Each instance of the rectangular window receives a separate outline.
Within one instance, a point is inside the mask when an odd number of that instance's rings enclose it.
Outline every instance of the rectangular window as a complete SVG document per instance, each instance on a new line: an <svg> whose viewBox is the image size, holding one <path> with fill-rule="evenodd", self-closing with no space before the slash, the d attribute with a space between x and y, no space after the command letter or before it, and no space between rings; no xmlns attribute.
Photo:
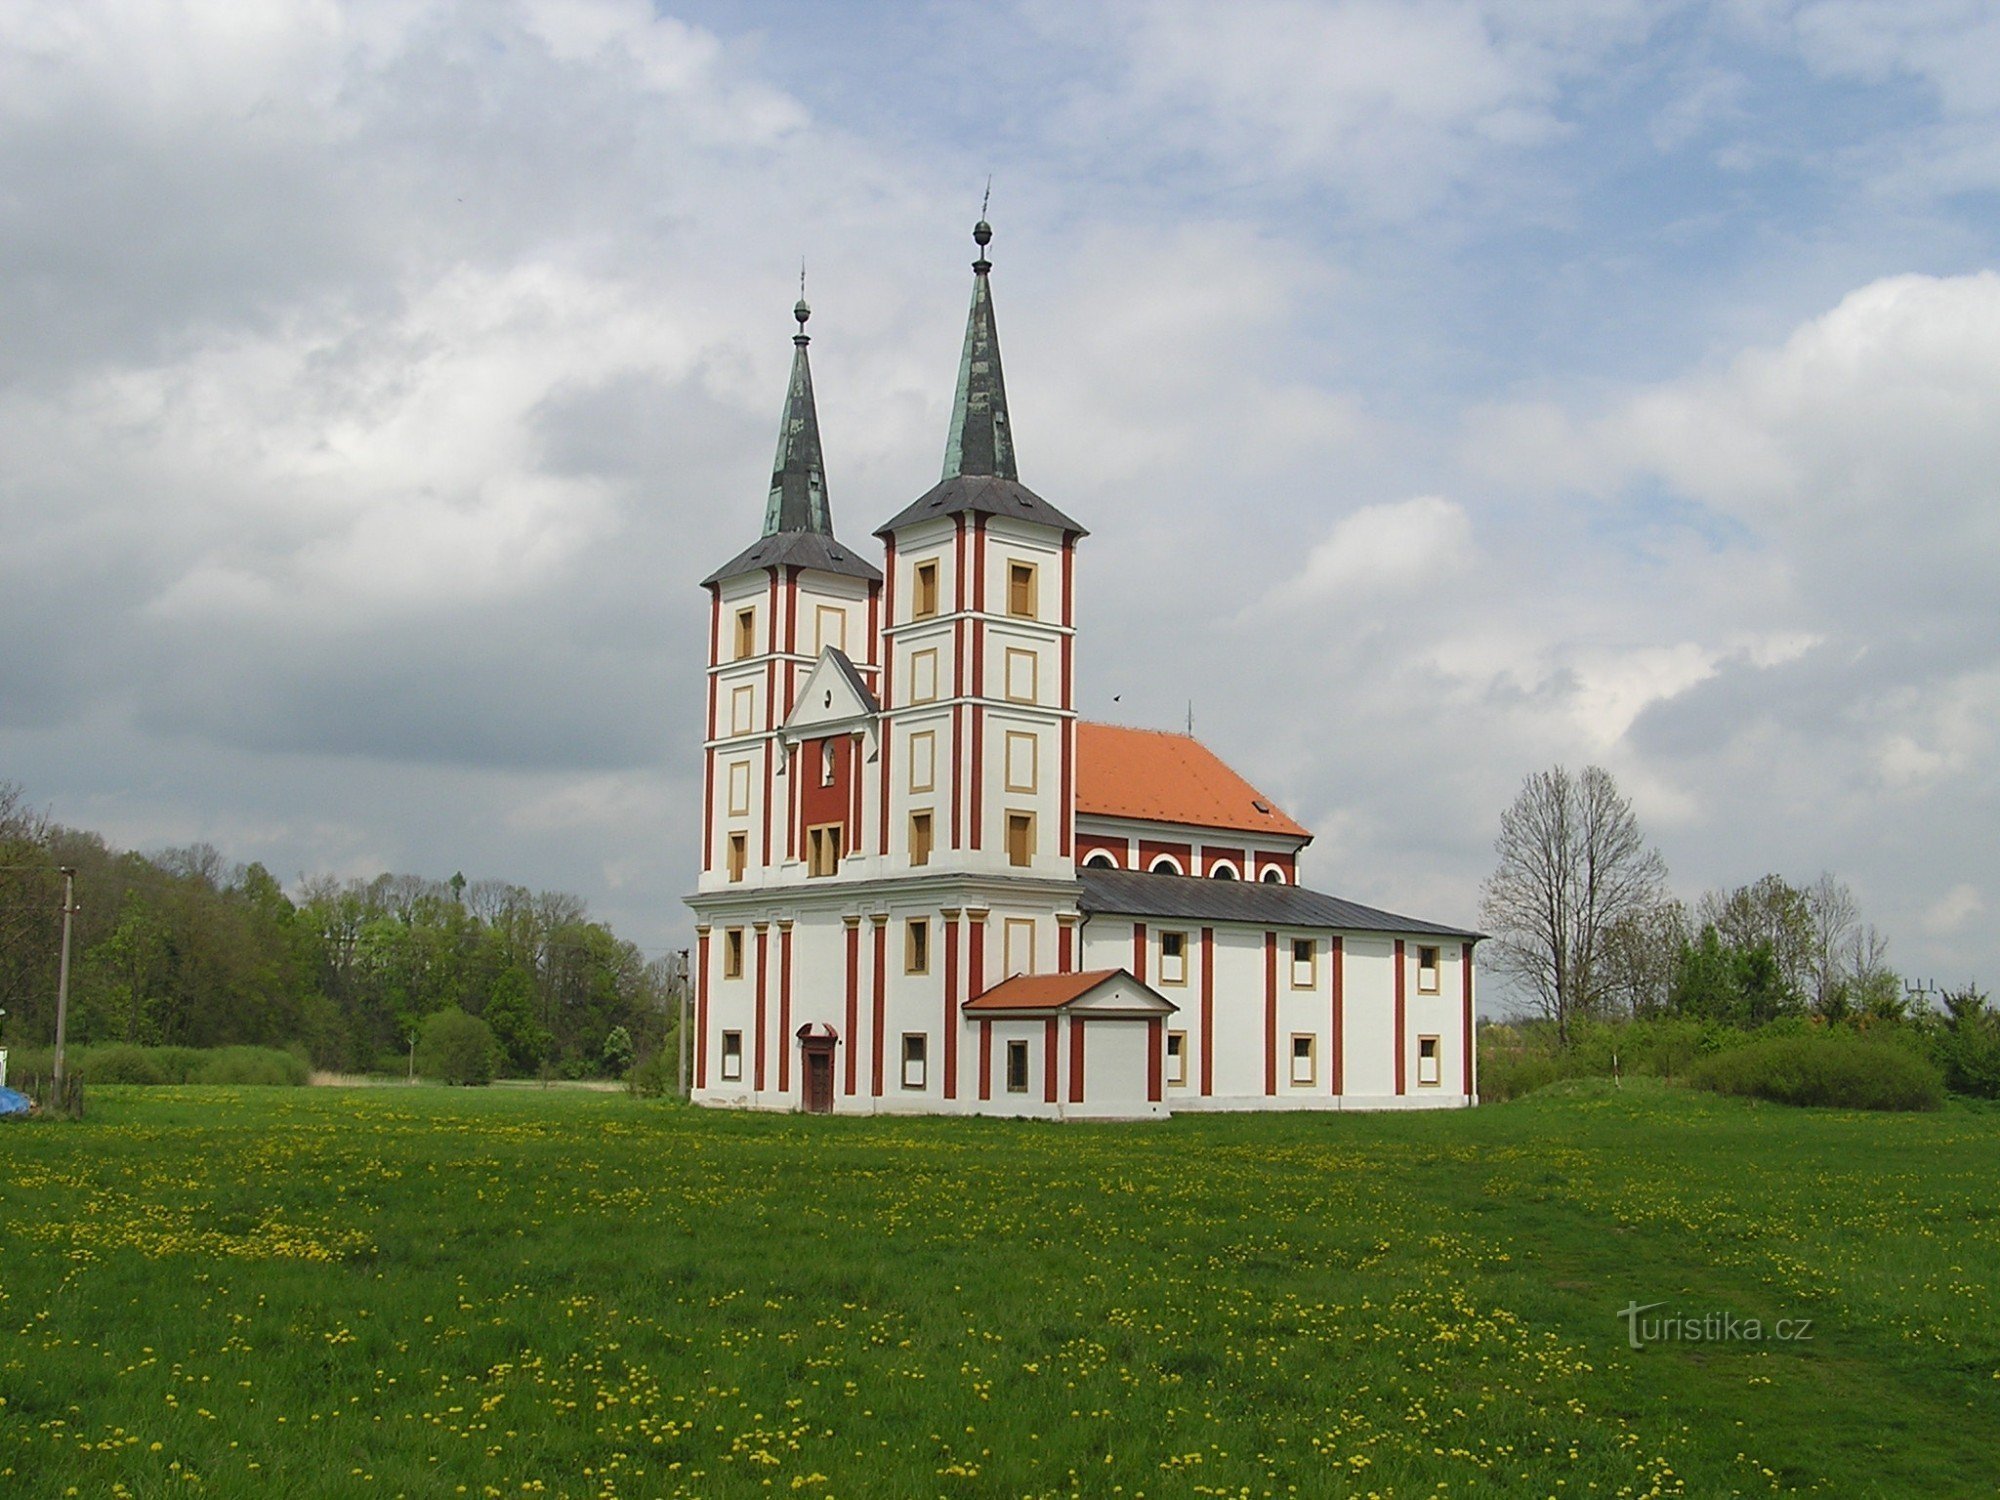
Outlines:
<svg viewBox="0 0 2000 1500"><path fill-rule="evenodd" d="M912 866L928 865L933 846L933 813L927 810L911 813L909 833L909 861Z"/></svg>
<svg viewBox="0 0 2000 1500"><path fill-rule="evenodd" d="M1184 985L1187 981L1187 936L1184 932L1162 931L1159 935L1159 980L1163 985Z"/></svg>
<svg viewBox="0 0 2000 1500"><path fill-rule="evenodd" d="M740 928L725 929L723 949L723 979L733 979L742 978L744 965L744 930Z"/></svg>
<svg viewBox="0 0 2000 1500"><path fill-rule="evenodd" d="M744 879L747 861L747 835L742 832L732 832L728 836L726 867L728 881L739 882Z"/></svg>
<svg viewBox="0 0 2000 1500"><path fill-rule="evenodd" d="M1013 811L1006 814L1006 844L1010 866L1029 866L1032 862L1035 850L1035 819L1033 813Z"/></svg>
<svg viewBox="0 0 2000 1500"><path fill-rule="evenodd" d="M1316 962L1317 944L1313 938L1294 938L1291 942L1291 984L1293 988L1310 989L1316 986Z"/></svg>
<svg viewBox="0 0 2000 1500"><path fill-rule="evenodd" d="M1169 1086L1184 1087L1187 1081L1187 1033L1183 1031L1169 1031L1166 1038L1165 1081Z"/></svg>
<svg viewBox="0 0 2000 1500"><path fill-rule="evenodd" d="M1316 1037L1311 1034L1294 1034L1291 1038L1291 1055L1290 1082L1295 1086L1309 1086L1314 1084L1316 1076Z"/></svg>
<svg viewBox="0 0 2000 1500"><path fill-rule="evenodd" d="M734 655L736 659L744 659L755 654L756 632L756 612L753 607L737 611L735 618Z"/></svg>
<svg viewBox="0 0 2000 1500"><path fill-rule="evenodd" d="M1420 1086L1438 1086L1441 1080L1440 1071L1440 1038L1433 1036L1419 1037L1417 1081Z"/></svg>
<svg viewBox="0 0 2000 1500"><path fill-rule="evenodd" d="M906 1089L922 1089L926 1087L927 1062L927 1036L922 1033L905 1033L902 1038L902 1086Z"/></svg>
<svg viewBox="0 0 2000 1500"><path fill-rule="evenodd" d="M1031 618L1037 615L1037 570L1035 564L1022 562L1010 562L1008 570L1008 615Z"/></svg>
<svg viewBox="0 0 2000 1500"><path fill-rule="evenodd" d="M1006 1045L1006 1088L1009 1093L1026 1093L1029 1085L1029 1067L1028 1044L1026 1040L1009 1040Z"/></svg>
<svg viewBox="0 0 2000 1500"><path fill-rule="evenodd" d="M728 801L727 810L730 815L747 816L750 810L750 763L746 761L733 761L727 768Z"/></svg>
<svg viewBox="0 0 2000 1500"><path fill-rule="evenodd" d="M938 613L938 563L934 560L918 562L914 570L914 581L912 619L922 619L932 617Z"/></svg>
<svg viewBox="0 0 2000 1500"><path fill-rule="evenodd" d="M1010 648L1005 653L1005 689L1007 698L1014 702L1033 703L1038 702L1038 655L1034 650Z"/></svg>
<svg viewBox="0 0 2000 1500"><path fill-rule="evenodd" d="M916 975L929 973L928 919L918 918L909 920L906 924L906 973Z"/></svg>
<svg viewBox="0 0 2000 1500"><path fill-rule="evenodd" d="M1031 732L1007 731L1005 738L1004 768L1006 791L1032 793L1038 789L1038 736Z"/></svg>
<svg viewBox="0 0 2000 1500"><path fill-rule="evenodd" d="M831 737L820 742L820 786L831 787L835 784L836 762L836 753L835 742Z"/></svg>
<svg viewBox="0 0 2000 1500"><path fill-rule="evenodd" d="M843 828L840 824L817 825L808 829L807 841L808 877L832 876L837 874L843 852Z"/></svg>
<svg viewBox="0 0 2000 1500"><path fill-rule="evenodd" d="M845 651L846 642L845 631L846 612L833 606L820 605L815 608L815 657L828 648Z"/></svg>
<svg viewBox="0 0 2000 1500"><path fill-rule="evenodd" d="M932 730L911 733L908 741L909 789L913 793L934 791L935 773L935 734Z"/></svg>
<svg viewBox="0 0 2000 1500"><path fill-rule="evenodd" d="M1005 920L1003 928L1003 977L1034 972L1035 962L1035 922L1031 919L1010 918Z"/></svg>
<svg viewBox="0 0 2000 1500"><path fill-rule="evenodd" d="M1418 973L1418 989L1420 993L1438 993L1440 989L1440 949L1435 946L1418 946L1417 951Z"/></svg>
<svg viewBox="0 0 2000 1500"><path fill-rule="evenodd" d="M911 701L917 703L934 701L937 697L938 671L938 653L934 648L915 652L911 658Z"/></svg>
<svg viewBox="0 0 2000 1500"><path fill-rule="evenodd" d="M726 1031L722 1033L721 1078L725 1081L741 1081L743 1074L742 1032L738 1031Z"/></svg>

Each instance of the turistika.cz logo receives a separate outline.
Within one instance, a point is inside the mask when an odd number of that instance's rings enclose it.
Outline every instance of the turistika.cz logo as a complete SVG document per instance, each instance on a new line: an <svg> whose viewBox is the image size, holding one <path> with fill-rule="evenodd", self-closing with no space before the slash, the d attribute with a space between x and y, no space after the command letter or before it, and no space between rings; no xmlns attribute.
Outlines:
<svg viewBox="0 0 2000 1500"><path fill-rule="evenodd" d="M1696 1315L1654 1311L1669 1306L1664 1301L1645 1304L1630 1303L1616 1315L1625 1322L1629 1346L1635 1350L1657 1343L1800 1342L1813 1340L1813 1320L1808 1318L1783 1318L1769 1322L1724 1311L1710 1311Z"/></svg>

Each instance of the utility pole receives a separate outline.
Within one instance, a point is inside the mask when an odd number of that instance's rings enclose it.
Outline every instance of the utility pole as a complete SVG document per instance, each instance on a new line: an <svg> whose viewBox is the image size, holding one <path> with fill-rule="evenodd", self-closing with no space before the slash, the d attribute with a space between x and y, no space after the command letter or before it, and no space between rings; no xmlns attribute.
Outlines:
<svg viewBox="0 0 2000 1500"><path fill-rule="evenodd" d="M73 895L75 867L61 867L60 872L64 879L64 896L55 1043L53 1066L53 1082L57 1101L61 1100L65 1069L66 1015L70 962L72 919L76 909Z"/></svg>
<svg viewBox="0 0 2000 1500"><path fill-rule="evenodd" d="M689 1098L689 1063L692 1039L690 1034L692 1001L693 977L689 964L689 950L684 949L679 952L682 963L680 993L678 999L679 1020L677 1042L677 1090L679 1098L684 1101Z"/></svg>

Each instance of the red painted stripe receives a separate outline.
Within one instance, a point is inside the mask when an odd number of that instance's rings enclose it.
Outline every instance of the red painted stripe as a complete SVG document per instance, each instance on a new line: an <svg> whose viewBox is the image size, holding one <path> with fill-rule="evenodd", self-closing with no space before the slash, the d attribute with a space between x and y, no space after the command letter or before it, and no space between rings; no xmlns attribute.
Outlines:
<svg viewBox="0 0 2000 1500"><path fill-rule="evenodd" d="M795 566L786 568L786 606L785 651L789 654L796 654L797 633L798 591L797 581L801 569ZM791 706L788 694L787 705L787 716Z"/></svg>
<svg viewBox="0 0 2000 1500"><path fill-rule="evenodd" d="M887 921L875 921L874 925L874 947L871 1082L872 1094L879 1098L883 1093L885 1038Z"/></svg>
<svg viewBox="0 0 2000 1500"><path fill-rule="evenodd" d="M1045 1102L1052 1105L1058 1102L1058 1068L1059 1034L1057 1017L1048 1017L1045 1023L1044 1051L1045 1057Z"/></svg>
<svg viewBox="0 0 2000 1500"><path fill-rule="evenodd" d="M945 919L943 936L944 984L943 1045L944 1055L944 1097L949 1100L957 1097L957 1043L960 1021L958 1010L958 959L960 918Z"/></svg>
<svg viewBox="0 0 2000 1500"><path fill-rule="evenodd" d="M1201 1030L1201 1094L1205 1097L1211 1096L1213 1091L1214 1019L1214 928L1205 926L1202 931Z"/></svg>
<svg viewBox="0 0 2000 1500"><path fill-rule="evenodd" d="M1065 923L1058 923L1058 973L1071 973L1074 967L1073 956L1073 947L1074 931L1072 925Z"/></svg>
<svg viewBox="0 0 2000 1500"><path fill-rule="evenodd" d="M1403 939L1396 939L1394 947L1394 1043L1395 1047L1394 1086L1395 1093L1400 1096L1406 1092L1406 1004L1405 943Z"/></svg>
<svg viewBox="0 0 2000 1500"><path fill-rule="evenodd" d="M968 998L976 998L984 992L984 952L987 921L983 918L969 918L968 951Z"/></svg>
<svg viewBox="0 0 2000 1500"><path fill-rule="evenodd" d="M1159 1017L1148 1018L1148 1102L1159 1103L1162 1099L1163 1057L1163 1023Z"/></svg>
<svg viewBox="0 0 2000 1500"><path fill-rule="evenodd" d="M711 748L705 751L703 841L703 872L712 870L713 842L713 826L715 807L715 751Z"/></svg>
<svg viewBox="0 0 2000 1500"><path fill-rule="evenodd" d="M942 772L948 779L951 802L951 846L954 851L962 848L962 780L959 763L963 729L962 705L954 704L952 711L952 733ZM939 773L934 749L934 780Z"/></svg>
<svg viewBox="0 0 2000 1500"><path fill-rule="evenodd" d="M1332 1093L1336 1095L1344 1093L1344 939L1336 934L1331 940L1330 951L1331 987L1331 1051L1330 1068Z"/></svg>
<svg viewBox="0 0 2000 1500"><path fill-rule="evenodd" d="M859 925L854 924L847 927L846 996L846 1028L844 1040L846 1048L845 1071L845 1093L851 1098L857 1091L859 961Z"/></svg>
<svg viewBox="0 0 2000 1500"><path fill-rule="evenodd" d="M1136 921L1133 925L1133 947L1132 970L1135 978L1142 984L1147 982L1147 959L1146 924Z"/></svg>
<svg viewBox="0 0 2000 1500"><path fill-rule="evenodd" d="M698 935L695 976L696 1004L695 1028L698 1036L694 1039L695 1073L694 1088L706 1089L706 1075L709 996L709 959L710 941L709 934Z"/></svg>
<svg viewBox="0 0 2000 1500"><path fill-rule="evenodd" d="M991 1021L982 1019L980 1023L979 1100L988 1102L991 1097L992 1027Z"/></svg>
<svg viewBox="0 0 2000 1500"><path fill-rule="evenodd" d="M1268 930L1265 934L1265 1090L1267 1096L1275 1097L1277 1093L1278 1065L1278 995L1277 934Z"/></svg>
<svg viewBox="0 0 2000 1500"><path fill-rule="evenodd" d="M985 585L986 563L985 551L987 516L982 512L974 515L973 607L975 611L983 613L985 609Z"/></svg>
<svg viewBox="0 0 2000 1500"><path fill-rule="evenodd" d="M755 1036L753 1047L755 1090L761 1093L765 1087L767 1020L767 978L768 930L761 927L755 931L755 941L757 972L754 1014Z"/></svg>
<svg viewBox="0 0 2000 1500"><path fill-rule="evenodd" d="M793 1044L791 1030L792 951L793 933L788 925L780 930L780 983L779 1024L777 1037L778 1055L778 1089L781 1094L788 1094L790 1087L789 1060Z"/></svg>
<svg viewBox="0 0 2000 1500"><path fill-rule="evenodd" d="M1074 1016L1070 1020L1069 1103L1081 1105L1084 1101L1085 1063L1085 1026L1082 1018Z"/></svg>
<svg viewBox="0 0 2000 1500"><path fill-rule="evenodd" d="M1073 765L1075 726L1073 719L1065 718L1058 721L1059 759L1058 854L1066 859L1071 855L1074 820ZM1064 636L1062 642L1062 706L1066 711L1071 705L1071 682L1073 637Z"/></svg>
<svg viewBox="0 0 2000 1500"><path fill-rule="evenodd" d="M775 741L765 740L761 757L763 774L762 861L765 868L771 865L771 814L773 795L773 774L772 751Z"/></svg>
<svg viewBox="0 0 2000 1500"><path fill-rule="evenodd" d="M970 849L977 850L981 848L984 811L982 800L983 778L983 730L985 717L984 708L975 703L971 713L971 757L969 799ZM975 623L975 638L981 628Z"/></svg>
<svg viewBox="0 0 2000 1500"><path fill-rule="evenodd" d="M870 667L876 666L880 635L879 617L880 585L870 583L868 598L868 623L867 662ZM878 701L883 701L881 693L878 688Z"/></svg>
<svg viewBox="0 0 2000 1500"><path fill-rule="evenodd" d="M1475 1094L1475 1064L1476 1046L1474 1012L1474 944L1468 941L1462 944L1462 1025L1463 1091L1468 1100Z"/></svg>

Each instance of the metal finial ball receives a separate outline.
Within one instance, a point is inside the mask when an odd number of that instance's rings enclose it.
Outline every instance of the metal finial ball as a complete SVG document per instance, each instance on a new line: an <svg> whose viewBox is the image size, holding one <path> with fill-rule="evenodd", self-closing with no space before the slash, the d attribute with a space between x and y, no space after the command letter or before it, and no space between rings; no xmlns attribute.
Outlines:
<svg viewBox="0 0 2000 1500"><path fill-rule="evenodd" d="M811 314L811 310L807 302L802 298L796 304L794 310L794 317L803 329Z"/></svg>
<svg viewBox="0 0 2000 1500"><path fill-rule="evenodd" d="M992 239L992 228L983 218L974 226L973 235L976 243L983 249Z"/></svg>

